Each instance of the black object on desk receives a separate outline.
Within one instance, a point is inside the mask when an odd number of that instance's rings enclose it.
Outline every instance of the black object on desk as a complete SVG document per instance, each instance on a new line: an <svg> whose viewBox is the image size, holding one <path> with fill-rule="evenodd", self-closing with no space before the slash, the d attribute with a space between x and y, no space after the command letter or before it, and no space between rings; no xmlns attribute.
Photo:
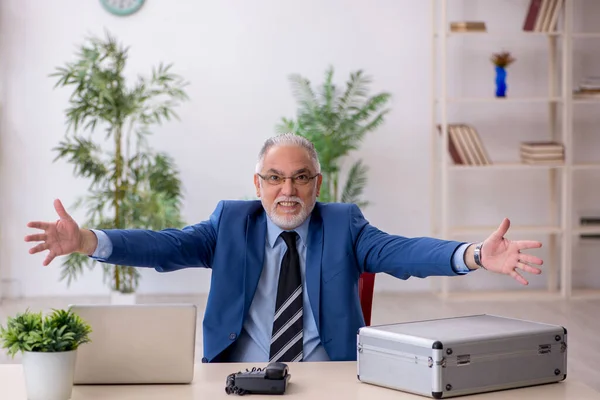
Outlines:
<svg viewBox="0 0 600 400"><path fill-rule="evenodd" d="M287 383L291 376L289 372L287 364L279 362L268 363L266 368L253 368L244 372L239 372L228 375L226 382L226 386L225 390L227 394L236 394L240 395L251 394L284 394L285 392Z"/></svg>

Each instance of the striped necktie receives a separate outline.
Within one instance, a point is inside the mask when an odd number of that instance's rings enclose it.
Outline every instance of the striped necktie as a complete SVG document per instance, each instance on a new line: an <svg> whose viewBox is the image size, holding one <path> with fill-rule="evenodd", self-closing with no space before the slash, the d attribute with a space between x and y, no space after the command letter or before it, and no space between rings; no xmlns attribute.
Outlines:
<svg viewBox="0 0 600 400"><path fill-rule="evenodd" d="M275 311L270 349L270 362L290 362L301 361L303 357L303 302L299 255L296 246L297 232L282 232L281 236L287 245L287 250L283 258L280 271Z"/></svg>

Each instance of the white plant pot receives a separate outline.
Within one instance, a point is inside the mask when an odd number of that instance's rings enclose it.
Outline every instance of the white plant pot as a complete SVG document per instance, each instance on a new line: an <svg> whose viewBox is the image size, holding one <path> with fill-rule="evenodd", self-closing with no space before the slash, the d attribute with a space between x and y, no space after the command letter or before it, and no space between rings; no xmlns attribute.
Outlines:
<svg viewBox="0 0 600 400"><path fill-rule="evenodd" d="M136 304L136 294L134 293L123 293L116 291L111 291L111 304L116 305L132 305Z"/></svg>
<svg viewBox="0 0 600 400"><path fill-rule="evenodd" d="M28 400L67 400L71 398L76 360L77 350L65 352L24 352L22 362Z"/></svg>

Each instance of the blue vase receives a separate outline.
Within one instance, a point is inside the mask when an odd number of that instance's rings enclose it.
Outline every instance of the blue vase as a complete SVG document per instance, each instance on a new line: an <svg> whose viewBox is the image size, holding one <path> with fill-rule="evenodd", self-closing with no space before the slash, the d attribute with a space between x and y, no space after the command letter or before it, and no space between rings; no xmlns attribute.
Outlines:
<svg viewBox="0 0 600 400"><path fill-rule="evenodd" d="M506 82L506 69L503 67L497 66L495 67L496 75L496 97L506 97L506 91L507 87Z"/></svg>

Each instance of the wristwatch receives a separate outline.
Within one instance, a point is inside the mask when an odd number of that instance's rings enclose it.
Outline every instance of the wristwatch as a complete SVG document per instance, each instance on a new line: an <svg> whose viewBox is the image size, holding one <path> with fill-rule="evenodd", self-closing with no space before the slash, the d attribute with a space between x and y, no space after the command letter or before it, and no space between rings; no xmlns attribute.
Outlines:
<svg viewBox="0 0 600 400"><path fill-rule="evenodd" d="M477 244L474 251L474 260L476 264L480 267L484 269L486 269L482 263L481 260L481 250L483 246L483 242L481 242Z"/></svg>

